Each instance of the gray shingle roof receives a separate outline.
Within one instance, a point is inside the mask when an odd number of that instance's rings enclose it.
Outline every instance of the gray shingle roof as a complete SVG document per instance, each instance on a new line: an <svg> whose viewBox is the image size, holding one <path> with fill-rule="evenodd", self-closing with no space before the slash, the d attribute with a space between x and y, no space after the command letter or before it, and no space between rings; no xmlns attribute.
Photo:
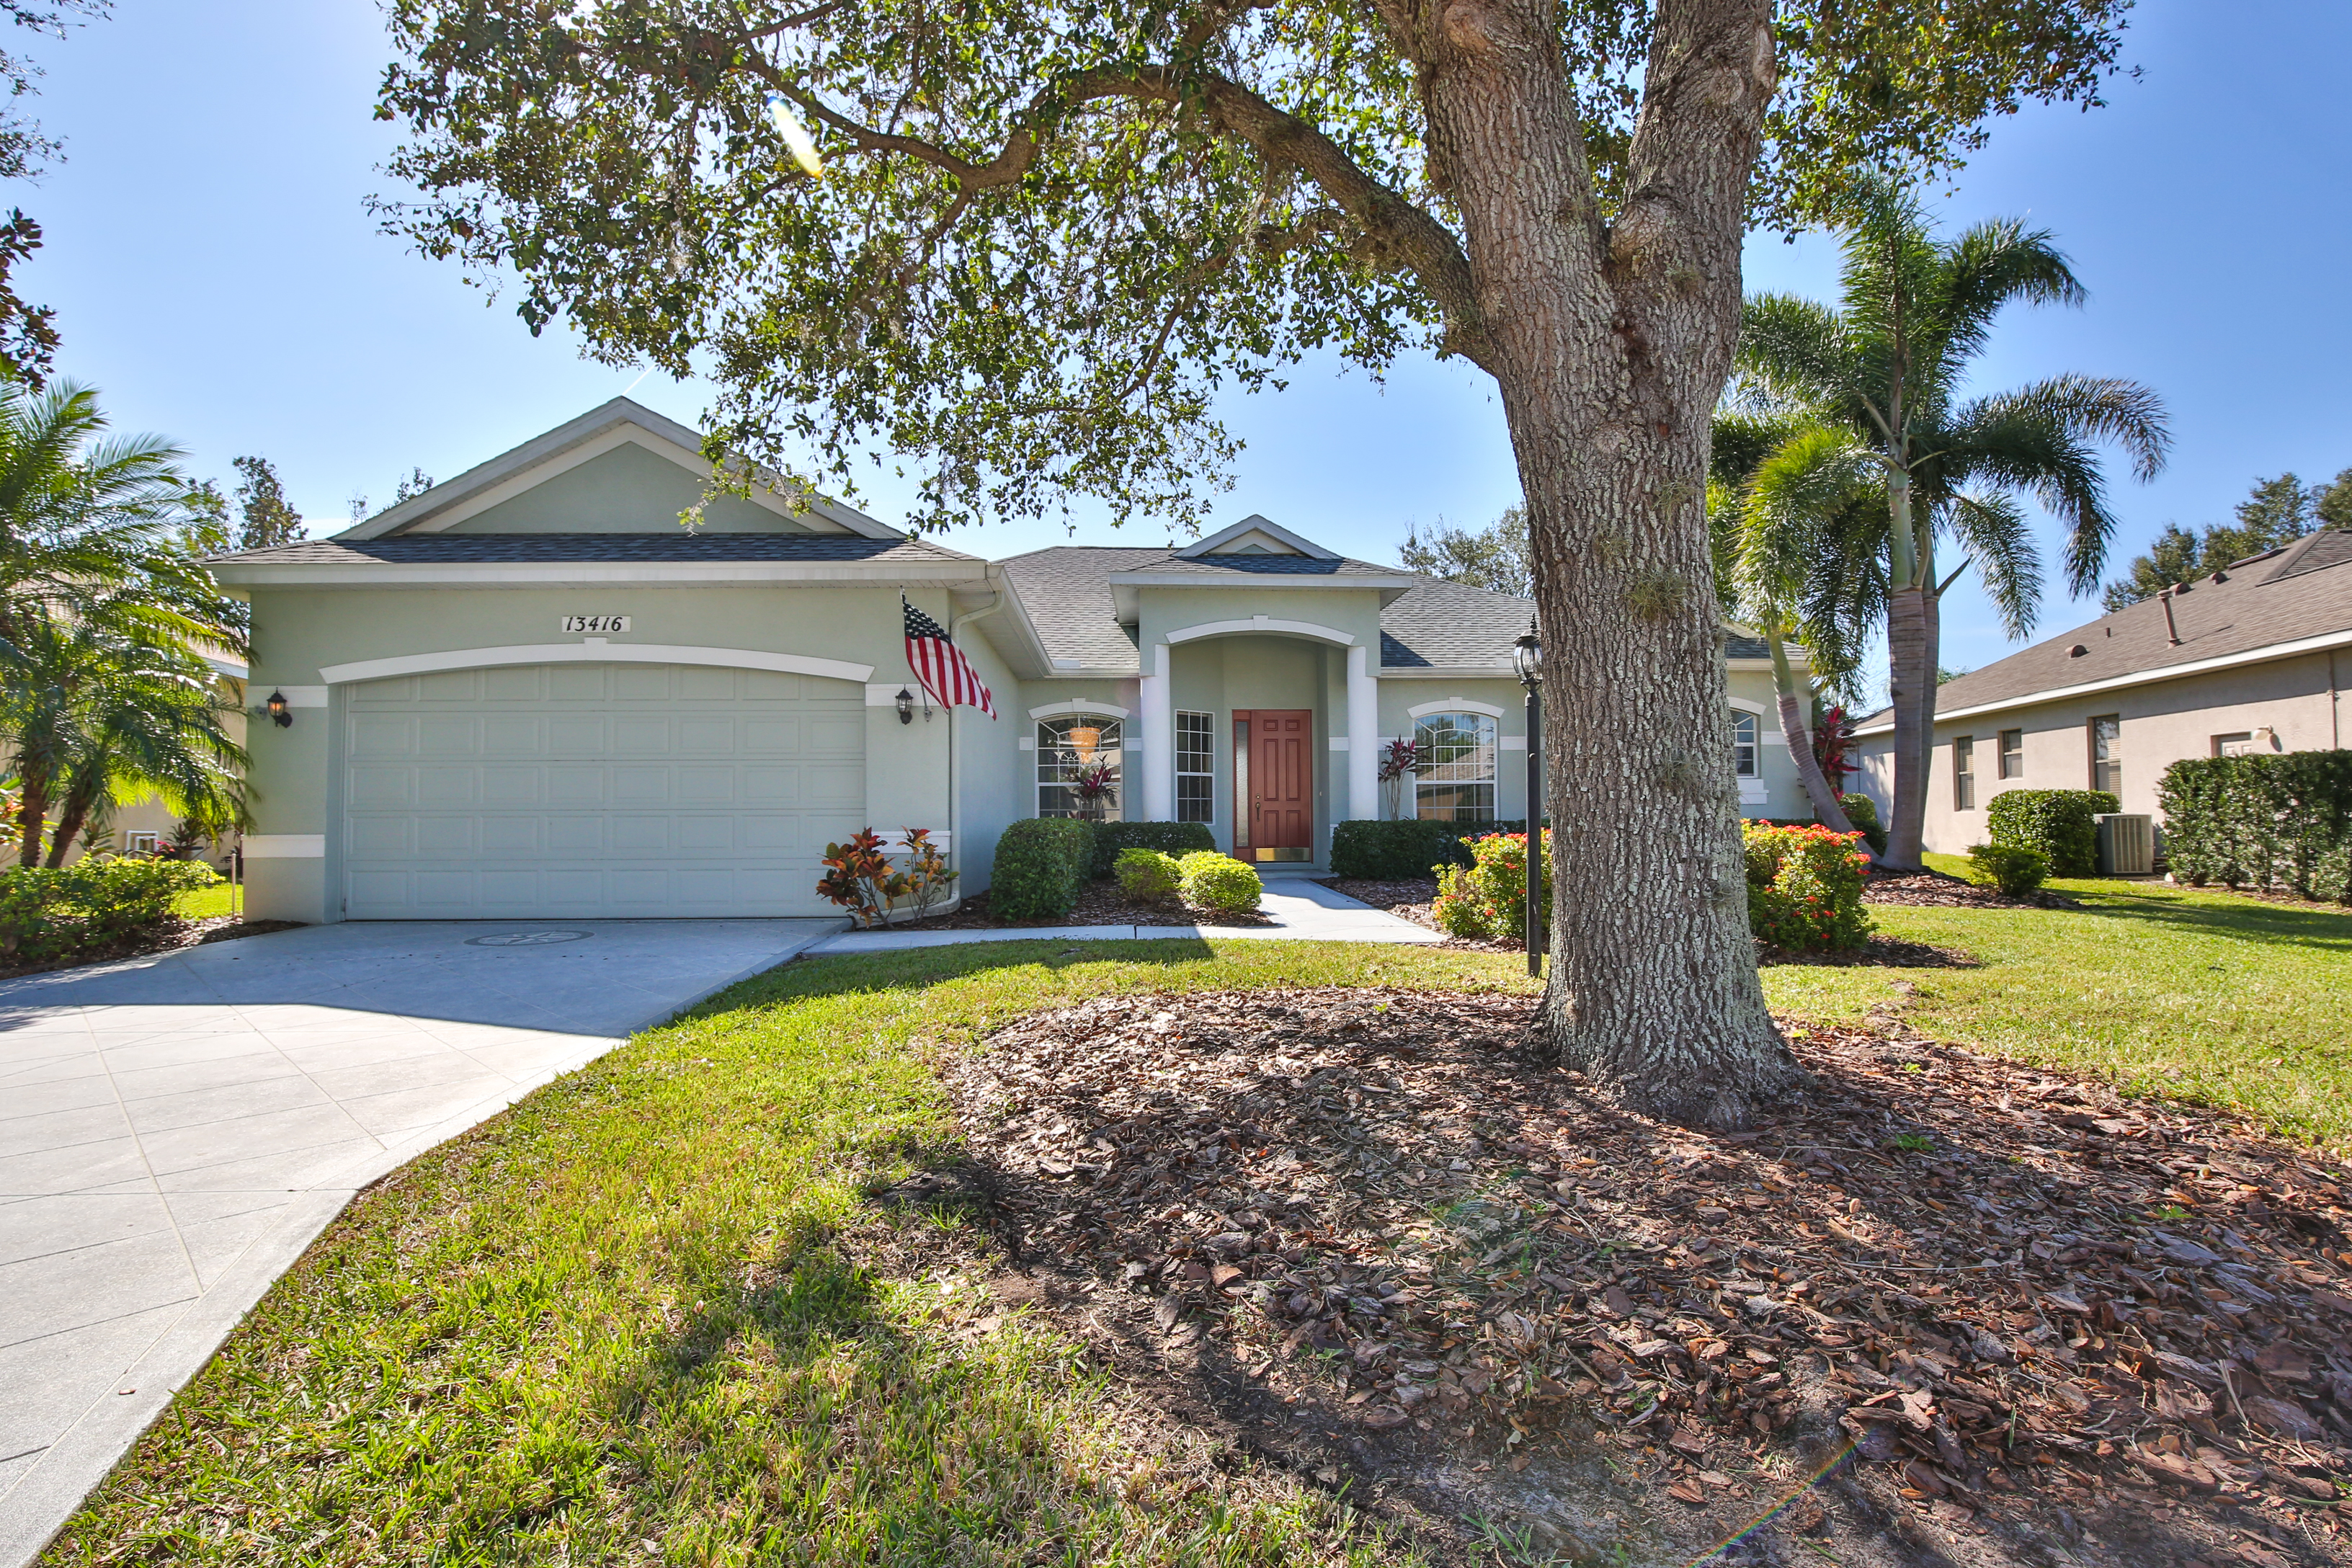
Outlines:
<svg viewBox="0 0 2352 1568"><path fill-rule="evenodd" d="M1381 615L1382 668L1447 668L1508 666L1513 643L1527 628L1533 605L1529 600L1415 574L1416 585L1385 608Z"/></svg>
<svg viewBox="0 0 2352 1568"><path fill-rule="evenodd" d="M2181 641L2176 647L2168 641L2164 605L2154 597L2079 626L1943 684L1937 691L1937 712L2024 703L2043 691L2141 675L2352 628L2352 531L2331 528L2272 552L2234 563L2216 578L2201 577L2172 599L2173 620ZM1892 710L1882 710L1861 721L1865 726L1886 722Z"/></svg>
<svg viewBox="0 0 2352 1568"><path fill-rule="evenodd" d="M672 533L400 535L371 539L313 540L211 558L217 564L389 564L511 563L797 561L861 563L969 561L978 559L923 541L838 534L778 533L689 534L681 529Z"/></svg>
<svg viewBox="0 0 2352 1568"><path fill-rule="evenodd" d="M1137 569L1135 563L1166 558L1171 552L1164 549L1062 546L1012 557L1001 563L1050 659L1074 660L1085 668L1132 671L1140 668L1137 647L1131 634L1118 623L1109 574Z"/></svg>

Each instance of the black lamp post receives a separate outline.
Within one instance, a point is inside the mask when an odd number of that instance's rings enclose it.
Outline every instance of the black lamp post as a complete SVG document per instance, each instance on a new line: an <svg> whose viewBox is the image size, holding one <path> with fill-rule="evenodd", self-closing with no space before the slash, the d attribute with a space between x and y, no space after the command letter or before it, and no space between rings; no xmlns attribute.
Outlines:
<svg viewBox="0 0 2352 1568"><path fill-rule="evenodd" d="M1525 944L1529 976L1540 976L1544 939L1548 930L1549 909L1540 895L1549 868L1544 847L1542 818L1540 668L1541 647L1535 619L1531 616L1528 629L1513 645L1513 665L1526 693L1527 784L1527 827Z"/></svg>

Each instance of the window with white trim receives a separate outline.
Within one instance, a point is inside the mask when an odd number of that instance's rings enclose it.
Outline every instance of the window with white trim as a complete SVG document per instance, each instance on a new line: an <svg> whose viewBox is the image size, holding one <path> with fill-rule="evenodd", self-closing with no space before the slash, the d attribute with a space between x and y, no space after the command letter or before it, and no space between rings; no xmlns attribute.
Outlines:
<svg viewBox="0 0 2352 1568"><path fill-rule="evenodd" d="M1215 717L1213 713L1179 710L1175 715L1176 819L1181 822L1213 822Z"/></svg>
<svg viewBox="0 0 2352 1568"><path fill-rule="evenodd" d="M1759 724L1756 715L1743 711L1734 710L1732 726L1737 775L1743 778L1759 777Z"/></svg>
<svg viewBox="0 0 2352 1568"><path fill-rule="evenodd" d="M1421 759L1414 775L1416 816L1423 820L1473 822L1495 819L1498 736L1497 720L1486 715L1467 711L1433 713L1417 719L1414 737Z"/></svg>
<svg viewBox="0 0 2352 1568"><path fill-rule="evenodd" d="M1037 815L1042 817L1084 817L1095 820L1121 820L1122 721L1113 717L1082 714L1041 720L1036 727ZM1097 786L1089 799L1088 785Z"/></svg>

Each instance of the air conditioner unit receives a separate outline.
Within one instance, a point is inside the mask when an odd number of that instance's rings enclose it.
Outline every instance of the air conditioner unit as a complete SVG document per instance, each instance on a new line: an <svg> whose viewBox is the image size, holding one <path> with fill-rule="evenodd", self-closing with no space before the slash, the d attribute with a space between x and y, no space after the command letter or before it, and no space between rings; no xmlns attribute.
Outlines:
<svg viewBox="0 0 2352 1568"><path fill-rule="evenodd" d="M2152 817L2143 814L2102 814L2096 816L2098 871L2102 876L2143 876L2154 873L2154 832Z"/></svg>

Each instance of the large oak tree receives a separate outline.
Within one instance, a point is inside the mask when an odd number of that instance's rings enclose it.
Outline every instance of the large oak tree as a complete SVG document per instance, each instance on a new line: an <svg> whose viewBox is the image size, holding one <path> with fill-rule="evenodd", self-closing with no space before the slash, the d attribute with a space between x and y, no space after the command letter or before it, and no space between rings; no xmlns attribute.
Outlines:
<svg viewBox="0 0 2352 1568"><path fill-rule="evenodd" d="M1731 1126L1794 1071L1763 1003L1746 923L1723 668L1704 506L1710 426L1740 320L1740 242L1752 219L1793 224L1860 170L1947 171L2024 100L2096 101L2129 0L1223 0L1110 6L1085 0L393 0L395 46L379 110L414 133L392 165L424 198L383 208L388 225L488 281L515 274L529 322L566 321L599 357L709 374L723 390L715 447L824 484L846 483L864 453L891 452L919 478L919 525L1050 510L1075 495L1157 522L1197 522L1233 447L1211 411L1221 388L1276 385L1284 365L1320 350L1373 370L1412 352L1466 358L1495 378L1526 496L1546 658L1550 806L1560 859L1548 1024L1563 1058L1654 1114ZM830 167L814 181L787 150L804 125Z"/></svg>

